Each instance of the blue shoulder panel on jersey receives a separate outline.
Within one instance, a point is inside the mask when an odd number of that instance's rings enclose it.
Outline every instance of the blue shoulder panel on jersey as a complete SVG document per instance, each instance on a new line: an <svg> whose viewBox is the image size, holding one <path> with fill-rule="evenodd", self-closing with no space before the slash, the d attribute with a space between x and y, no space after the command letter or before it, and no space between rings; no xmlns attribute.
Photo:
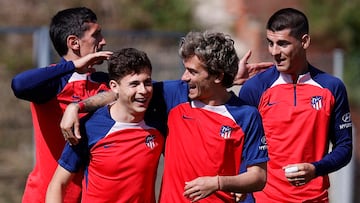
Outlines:
<svg viewBox="0 0 360 203"><path fill-rule="evenodd" d="M239 94L239 98L247 104L253 106L257 108L260 101L260 99L264 91L270 87L278 77L279 76L279 72L277 71L275 66L274 66L258 74L251 78L247 81L244 84L241 88Z"/></svg>
<svg viewBox="0 0 360 203"><path fill-rule="evenodd" d="M110 129L114 126L115 122L111 117L108 108L108 106L104 106L92 113L94 114L89 115L84 119L81 121L85 124L82 124L81 133L82 135L86 135L88 138L88 147L90 148L106 135L107 135Z"/></svg>
<svg viewBox="0 0 360 203"><path fill-rule="evenodd" d="M59 163L62 167L71 172L77 172L82 166L86 166L89 160L89 151L94 144L95 144L107 134L116 121L112 120L109 114L107 106L104 106L82 118L80 121L80 130L82 137L79 144L71 146L67 143L59 160ZM87 133L91 131L91 134Z"/></svg>
<svg viewBox="0 0 360 203"><path fill-rule="evenodd" d="M167 113L173 108L178 105L182 103L187 102L189 101L188 96L188 85L186 82L179 80L166 80L168 81L159 82L154 84L154 92L159 91L166 104L166 109Z"/></svg>
<svg viewBox="0 0 360 203"><path fill-rule="evenodd" d="M246 105L239 99L234 95L226 104L227 109L232 115L236 122L241 128L245 135L245 139L243 151L243 155L242 166L244 167L242 172L245 171L247 166L259 163L265 162L268 160L267 151L266 146L265 148L265 143L262 143L264 138L264 131L260 114L257 109L257 108L252 106Z"/></svg>

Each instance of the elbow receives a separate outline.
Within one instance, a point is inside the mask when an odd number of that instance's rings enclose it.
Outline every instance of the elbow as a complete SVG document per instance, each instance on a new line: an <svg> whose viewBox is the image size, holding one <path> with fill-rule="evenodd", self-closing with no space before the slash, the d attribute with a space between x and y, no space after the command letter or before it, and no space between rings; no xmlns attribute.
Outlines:
<svg viewBox="0 0 360 203"><path fill-rule="evenodd" d="M255 171L256 171L255 178L256 176L256 184L254 188L254 191L259 191L263 190L266 184L267 180L267 163L263 163L259 164Z"/></svg>
<svg viewBox="0 0 360 203"><path fill-rule="evenodd" d="M350 162L352 158L352 150L353 152L352 148L352 146L348 151L346 155L345 156L344 163L342 167L343 167L350 163Z"/></svg>
<svg viewBox="0 0 360 203"><path fill-rule="evenodd" d="M256 169L251 172L253 172L252 176L254 177L253 182L251 188L252 188L252 192L260 191L263 190L266 184L267 180L267 169L266 164L261 164L260 167L253 168Z"/></svg>
<svg viewBox="0 0 360 203"><path fill-rule="evenodd" d="M25 83L27 82L19 78L16 77L12 79L11 87L14 95L18 98L21 99L31 101L31 93L30 93L28 88L28 84Z"/></svg>
<svg viewBox="0 0 360 203"><path fill-rule="evenodd" d="M21 84L21 80L20 82L16 77L12 79L11 87L15 96L18 98L22 98L22 97L24 90L23 91L24 85Z"/></svg>
<svg viewBox="0 0 360 203"><path fill-rule="evenodd" d="M267 174L266 170L262 172L261 171L261 175L260 173L259 176L256 190L259 191L263 190L266 184L267 180Z"/></svg>

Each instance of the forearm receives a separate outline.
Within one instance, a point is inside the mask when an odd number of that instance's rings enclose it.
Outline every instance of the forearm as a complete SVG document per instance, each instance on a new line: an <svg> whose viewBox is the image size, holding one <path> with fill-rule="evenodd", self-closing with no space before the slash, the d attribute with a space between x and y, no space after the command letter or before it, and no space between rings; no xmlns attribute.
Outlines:
<svg viewBox="0 0 360 203"><path fill-rule="evenodd" d="M59 165L58 166L48 186L46 196L46 203L62 203L65 192L65 190L69 182L72 178L73 174L65 169Z"/></svg>
<svg viewBox="0 0 360 203"><path fill-rule="evenodd" d="M262 190L264 188L266 181L266 163L263 163L256 166L251 166L248 170L247 172L240 174L236 176L219 176L219 189L223 191L229 192L244 193L249 193Z"/></svg>
<svg viewBox="0 0 360 203"><path fill-rule="evenodd" d="M74 72L74 67L72 62L67 62L65 63L57 64L53 66L47 66L49 67L31 69L21 73L15 76L12 80L11 86L14 93L16 97L27 100L31 101L42 100L46 100L48 96L49 98L56 94L60 87L62 82L66 82L60 79L64 78L63 77Z"/></svg>
<svg viewBox="0 0 360 203"><path fill-rule="evenodd" d="M334 147L334 148L331 152L324 156L324 158L317 162L314 162L313 165L315 166L316 170L316 176L321 176L326 175L337 170L338 170L346 165L350 162L352 155L352 142L351 138L348 138L342 143Z"/></svg>
<svg viewBox="0 0 360 203"><path fill-rule="evenodd" d="M119 97L112 91L109 91L105 92L101 92L80 102L78 103L79 112L90 112L95 110L106 105L111 103L115 101Z"/></svg>
<svg viewBox="0 0 360 203"><path fill-rule="evenodd" d="M63 196L65 192L65 187L67 186L63 186L56 184L49 184L46 195L46 203L62 203L63 201Z"/></svg>

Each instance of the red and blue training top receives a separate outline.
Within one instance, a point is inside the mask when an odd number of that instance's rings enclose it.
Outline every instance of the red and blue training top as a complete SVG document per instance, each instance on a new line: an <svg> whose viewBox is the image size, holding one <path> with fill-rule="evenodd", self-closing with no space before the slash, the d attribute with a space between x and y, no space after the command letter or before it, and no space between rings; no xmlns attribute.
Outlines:
<svg viewBox="0 0 360 203"><path fill-rule="evenodd" d="M61 62L44 68L37 68L26 71L15 76L12 81L12 88L15 95L17 97L31 102L30 106L32 114L34 133L35 151L35 165L28 177L22 201L28 203L32 203L45 202L45 198L47 187L57 166L57 162L65 145L65 141L62 135L59 125L64 111L67 105L72 102L77 102L98 93L98 92L107 90L108 76L106 73L96 72L90 75L86 74L79 74L75 72L75 67L72 61L66 61L61 58ZM80 201L82 172L78 174L69 185L68 189L65 195L64 202L73 203Z"/></svg>
<svg viewBox="0 0 360 203"><path fill-rule="evenodd" d="M299 76L298 81L294 84L290 75L280 73L274 66L247 81L240 90L240 98L249 104L257 107L262 117L268 148L269 157L267 183L263 191L254 193L257 202L303 202L307 200L312 201L327 201L328 197L329 179L327 174L337 170L344 166L350 161L352 154L352 126L346 90L344 85L340 80L309 65L309 72ZM287 181L282 167L296 163L311 163L315 165L317 178L302 186L297 187L293 186ZM332 151L328 154L329 140L333 145Z"/></svg>
<svg viewBox="0 0 360 203"><path fill-rule="evenodd" d="M198 101L189 101L188 96L188 88L187 83L180 81L166 81L154 84L155 99L163 98L163 101L157 101L159 108L165 107L168 114L168 134L166 138L165 150L164 171L160 198L160 202L189 202L191 201L183 196L185 183L201 176L232 175L238 175L242 166L246 171L246 166L264 162L268 160L266 147L265 146L263 129L260 115L256 108L245 105L234 94L226 104L218 106L208 106ZM200 203L211 202L234 202L233 196L229 193L220 191L216 191L215 193L199 201Z"/></svg>
<svg viewBox="0 0 360 203"><path fill-rule="evenodd" d="M107 106L99 109L88 119L83 120L81 126L81 133L83 137L78 145L72 147L67 143L59 162L62 167L71 172L77 172L84 165L86 166L82 197L82 202L112 202L155 203L155 185L157 169L160 156L163 150L164 138L160 132L155 128L149 126L143 121L139 123L123 123L114 121L111 117Z"/></svg>

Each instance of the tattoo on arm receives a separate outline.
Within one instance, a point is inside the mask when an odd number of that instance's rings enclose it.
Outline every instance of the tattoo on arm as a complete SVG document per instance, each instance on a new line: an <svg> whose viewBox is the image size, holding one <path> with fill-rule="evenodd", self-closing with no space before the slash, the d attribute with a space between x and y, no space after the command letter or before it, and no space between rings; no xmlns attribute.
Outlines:
<svg viewBox="0 0 360 203"><path fill-rule="evenodd" d="M101 92L82 101L84 105L84 110L83 108L82 112L89 112L93 111L97 109L113 102L117 100L118 96L118 95L111 91L106 91L108 92Z"/></svg>

